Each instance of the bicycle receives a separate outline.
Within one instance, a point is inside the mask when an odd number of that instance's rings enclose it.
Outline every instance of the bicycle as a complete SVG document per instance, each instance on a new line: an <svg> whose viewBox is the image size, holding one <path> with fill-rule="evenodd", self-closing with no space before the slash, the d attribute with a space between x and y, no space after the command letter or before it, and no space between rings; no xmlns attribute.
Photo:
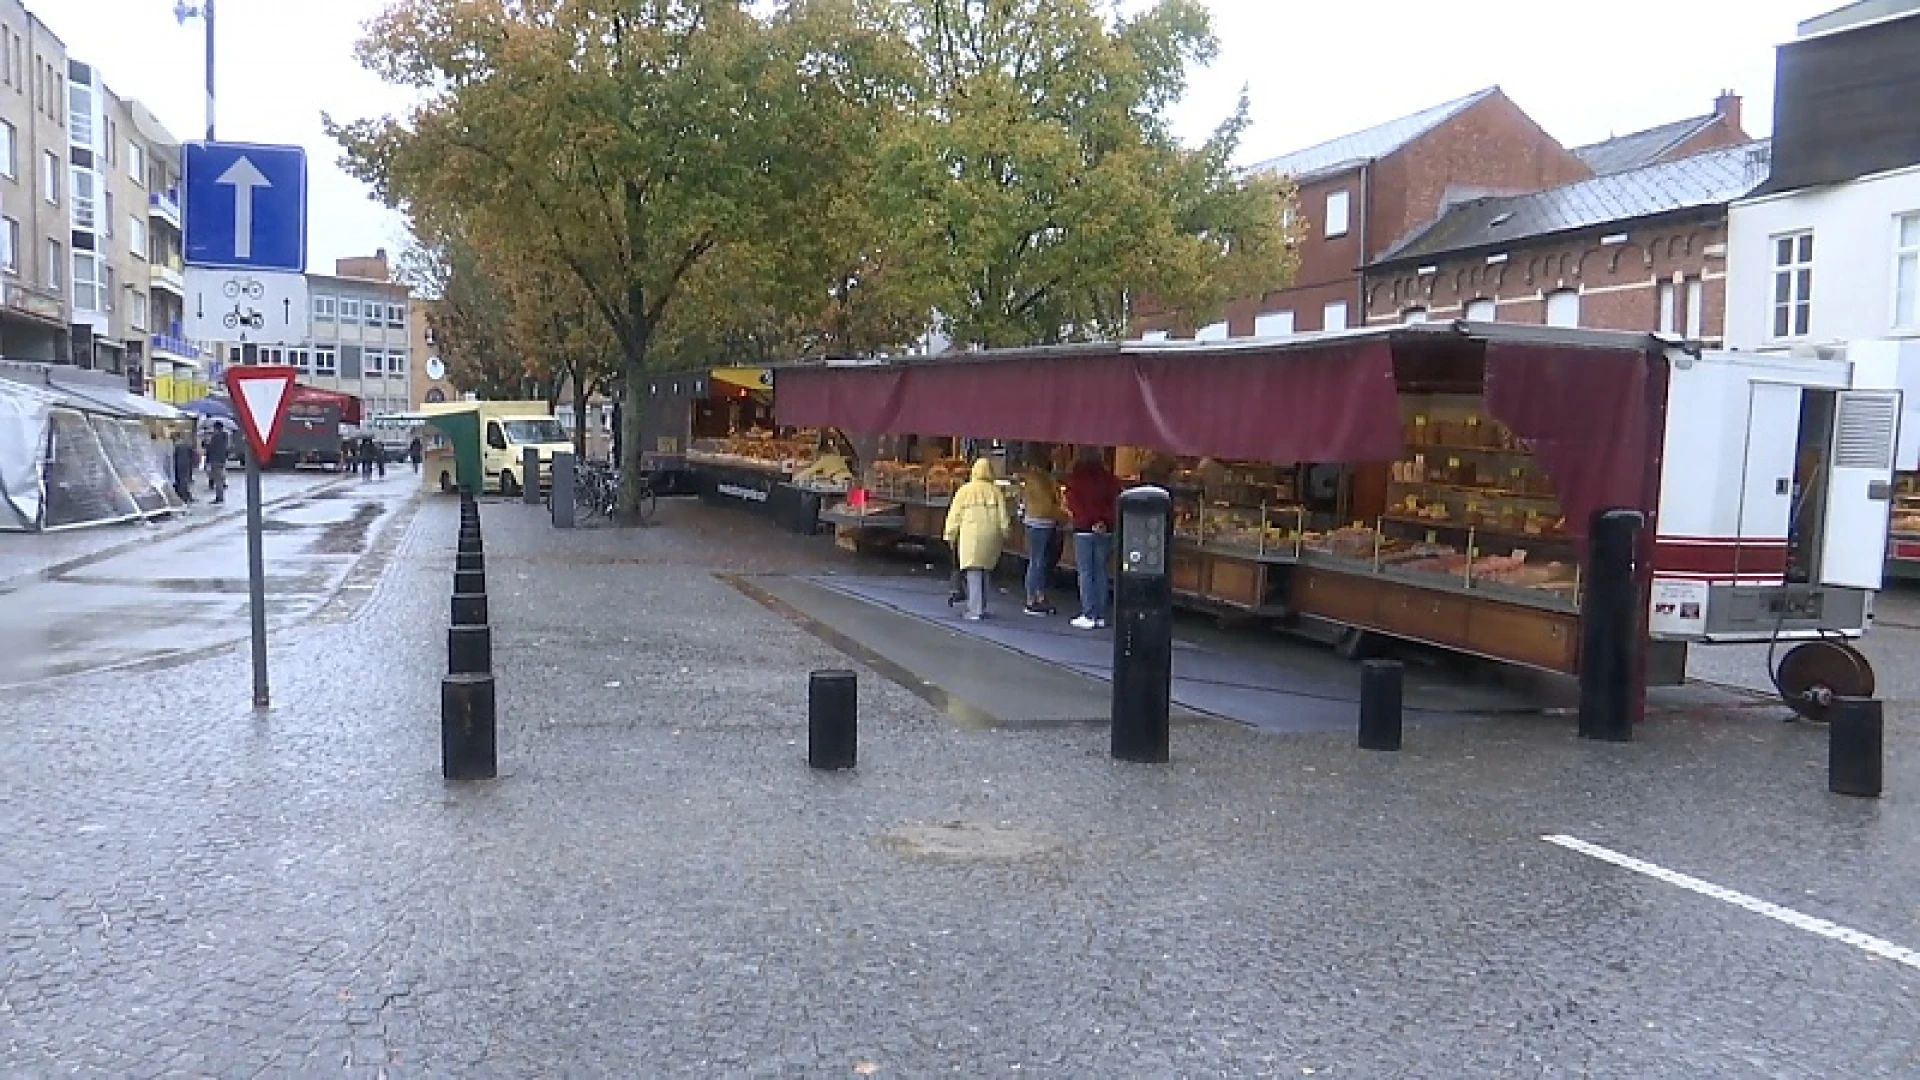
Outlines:
<svg viewBox="0 0 1920 1080"><path fill-rule="evenodd" d="M617 467L599 461L585 461L576 472L576 490L575 505L585 518L604 517L611 518L618 511L620 488L620 473ZM650 474L642 473L640 480L640 489L636 507L636 517L641 525L650 523L657 508L657 494L652 490ZM552 494L549 486L545 499L546 506L551 512Z"/></svg>

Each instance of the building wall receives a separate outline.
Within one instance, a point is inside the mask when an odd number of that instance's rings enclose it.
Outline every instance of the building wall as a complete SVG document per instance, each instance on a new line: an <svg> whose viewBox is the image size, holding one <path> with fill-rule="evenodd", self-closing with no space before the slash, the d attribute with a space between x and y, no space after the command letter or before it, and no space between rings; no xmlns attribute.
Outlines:
<svg viewBox="0 0 1920 1080"><path fill-rule="evenodd" d="M444 359L435 341L431 320L433 306L430 301L416 298L409 302L409 329L412 370L410 381L410 408L417 409L428 401L453 401L458 399L458 392L445 376ZM440 378L433 377L434 370L439 370Z"/></svg>
<svg viewBox="0 0 1920 1080"><path fill-rule="evenodd" d="M1402 266L1369 273L1367 324L1384 325L1404 321L1410 308L1421 308L1432 321L1466 318L1466 304L1477 299L1493 299L1497 321L1539 324L1546 322L1546 294L1566 288L1578 292L1580 327L1642 331L1662 330L1662 283L1671 287L1672 333L1691 330L1689 304L1698 299L1698 338L1715 343L1725 336L1726 222L1721 211L1596 229L1514 245L1506 249L1423 261L1434 273L1420 274L1421 266ZM1604 244L1602 239L1625 234L1625 242Z"/></svg>
<svg viewBox="0 0 1920 1080"><path fill-rule="evenodd" d="M1727 338L1737 348L1782 351L1801 340L1815 344L1884 337L1920 337L1920 327L1894 325L1895 225L1900 214L1920 213L1920 165L1839 185L1765 197L1734 204L1730 212ZM1813 234L1813 266L1808 333L1804 339L1778 339L1772 332L1773 249L1776 236L1805 229Z"/></svg>
<svg viewBox="0 0 1920 1080"><path fill-rule="evenodd" d="M66 148L64 76L68 62L64 45L17 0L0 0L0 121L7 125L13 151L0 176L0 211L17 237L10 267L0 271L0 356L45 361L66 359L67 326L71 317L70 299L64 287L67 214L63 175L54 202L47 202L42 167L44 151L53 150L64 172ZM47 240L60 243L60 261L51 267L61 273L60 282L48 288Z"/></svg>

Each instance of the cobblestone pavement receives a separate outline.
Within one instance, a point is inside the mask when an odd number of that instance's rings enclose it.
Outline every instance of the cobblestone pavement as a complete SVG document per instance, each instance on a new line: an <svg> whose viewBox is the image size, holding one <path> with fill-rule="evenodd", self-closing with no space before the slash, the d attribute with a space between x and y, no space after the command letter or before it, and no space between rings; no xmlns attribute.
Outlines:
<svg viewBox="0 0 1920 1080"><path fill-rule="evenodd" d="M1916 740L1912 717L1897 709L1889 739L1889 798L1870 804L1826 795L1817 730L1729 714L1663 720L1630 745L1579 744L1564 721L1508 718L1413 729L1401 755L1361 755L1343 735L1272 736L1217 722L1181 726L1171 767L1115 766L1096 725L962 732L897 684L863 677L861 769L820 775L804 768L805 672L849 661L713 574L825 572L843 561L832 549L675 501L652 530L554 532L521 505L483 506L502 697L502 780L454 787L438 778L437 690L456 516L450 502L427 501L372 587L280 637L275 709L249 712L245 653L13 691L0 740L0 1075L425 1076L1914 1076L1920 1067L1912 1032L1920 970L1541 841L1562 832L1912 947L1920 944L1914 859Z"/></svg>

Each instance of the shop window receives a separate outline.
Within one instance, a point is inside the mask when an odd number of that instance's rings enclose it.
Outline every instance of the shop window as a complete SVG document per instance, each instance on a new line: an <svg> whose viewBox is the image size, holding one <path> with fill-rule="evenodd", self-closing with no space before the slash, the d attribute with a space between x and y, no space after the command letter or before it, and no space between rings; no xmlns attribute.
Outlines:
<svg viewBox="0 0 1920 1080"><path fill-rule="evenodd" d="M1478 322L1492 322L1497 320L1497 307L1495 299L1479 298L1468 302L1465 308L1464 317L1467 321Z"/></svg>
<svg viewBox="0 0 1920 1080"><path fill-rule="evenodd" d="M1324 236L1329 239L1346 235L1349 228L1350 197L1348 191L1340 190L1328 194L1326 200L1326 219Z"/></svg>
<svg viewBox="0 0 1920 1080"><path fill-rule="evenodd" d="M1574 289L1560 289L1548 293L1546 297L1546 325L1556 327L1576 327L1580 325L1580 294Z"/></svg>
<svg viewBox="0 0 1920 1080"><path fill-rule="evenodd" d="M1776 339L1804 338L1810 332L1811 292L1813 265L1813 235L1810 231L1773 237L1772 307L1771 336Z"/></svg>
<svg viewBox="0 0 1920 1080"><path fill-rule="evenodd" d="M1295 314L1290 311L1264 313L1257 316L1255 322L1255 336L1260 338L1285 337L1294 334Z"/></svg>
<svg viewBox="0 0 1920 1080"><path fill-rule="evenodd" d="M1325 305L1323 309L1323 324L1322 329L1326 331L1342 331L1348 328L1348 305L1343 301L1335 301Z"/></svg>

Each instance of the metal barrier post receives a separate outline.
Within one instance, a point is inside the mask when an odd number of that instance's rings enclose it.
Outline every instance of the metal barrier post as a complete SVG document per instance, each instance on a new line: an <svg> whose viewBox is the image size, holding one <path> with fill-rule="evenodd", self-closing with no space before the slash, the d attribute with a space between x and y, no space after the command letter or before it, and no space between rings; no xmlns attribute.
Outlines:
<svg viewBox="0 0 1920 1080"><path fill-rule="evenodd" d="M551 504L553 525L557 528L574 529L576 520L575 510L576 488L575 459L571 452L562 451L554 453L552 461Z"/></svg>
<svg viewBox="0 0 1920 1080"><path fill-rule="evenodd" d="M1610 741L1630 741L1635 716L1643 689L1634 659L1643 634L1635 569L1636 549L1645 518L1638 511L1613 509L1595 512L1589 531L1589 569L1581 616L1581 645L1579 687L1579 735L1583 738Z"/></svg>
<svg viewBox="0 0 1920 1080"><path fill-rule="evenodd" d="M842 770L855 768L857 755L857 674L847 670L820 670L811 673L809 688L809 744L808 759L810 767L821 770Z"/></svg>

